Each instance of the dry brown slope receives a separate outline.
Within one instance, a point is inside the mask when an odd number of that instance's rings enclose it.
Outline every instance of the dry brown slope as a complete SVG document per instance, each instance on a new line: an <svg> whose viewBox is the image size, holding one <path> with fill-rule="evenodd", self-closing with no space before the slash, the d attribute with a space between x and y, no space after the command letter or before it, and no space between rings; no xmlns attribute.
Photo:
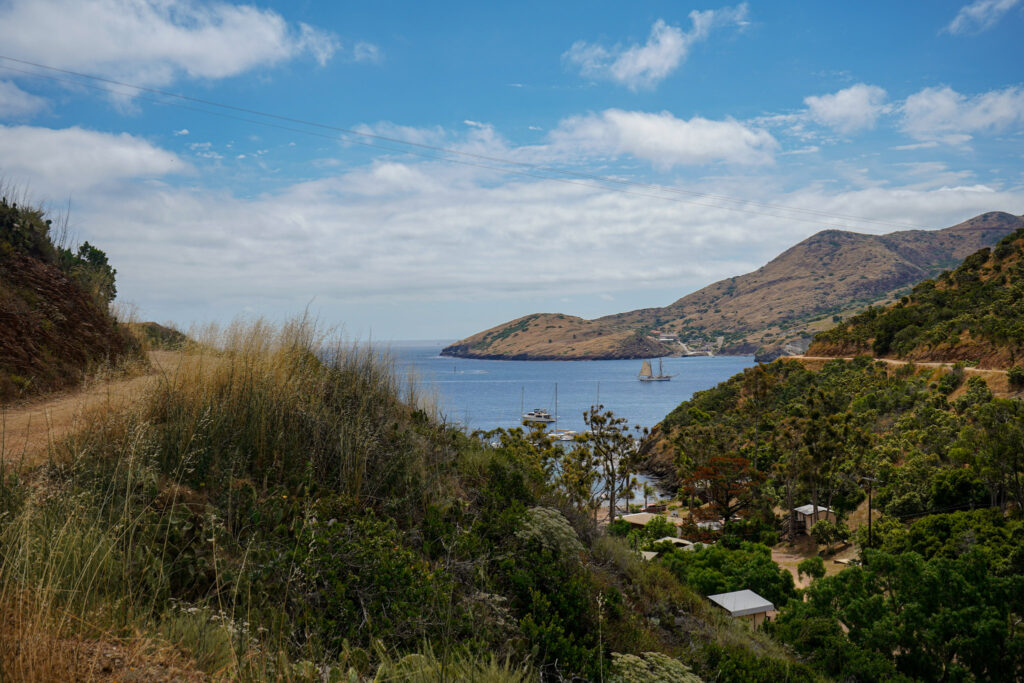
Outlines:
<svg viewBox="0 0 1024 683"><path fill-rule="evenodd" d="M647 308L590 320L559 314L536 314L513 320L457 342L443 351L444 355L508 359L558 359L631 358L670 354L672 349L645 339L645 331L656 328L676 333L684 340L707 343L724 336L723 353L751 353L764 345L776 345L810 336L835 324L833 317L844 318L869 305L889 302L912 285L953 266L968 255L1024 225L1024 218L1001 212L990 212L949 228L934 231L912 230L877 236L834 230L820 232L792 247L755 272L717 282L661 308Z"/></svg>
<svg viewBox="0 0 1024 683"><path fill-rule="evenodd" d="M919 284L906 296L886 309L867 310L818 337L808 351L809 355L838 356L870 354L889 359L899 358L914 361L950 362L969 361L986 368L1009 368L1024 359L1024 227L999 242L995 249L984 248L970 255L956 269Z"/></svg>

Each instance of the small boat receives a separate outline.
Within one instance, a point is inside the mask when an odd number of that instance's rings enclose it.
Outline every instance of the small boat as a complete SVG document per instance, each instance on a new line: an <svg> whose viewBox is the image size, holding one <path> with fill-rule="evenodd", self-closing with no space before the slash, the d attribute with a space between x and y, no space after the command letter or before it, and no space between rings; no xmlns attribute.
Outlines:
<svg viewBox="0 0 1024 683"><path fill-rule="evenodd" d="M556 429L551 432L552 440L563 442L570 442L574 441L578 433L574 430L562 429Z"/></svg>
<svg viewBox="0 0 1024 683"><path fill-rule="evenodd" d="M659 371L657 375L653 375L651 365L649 361L643 360L641 370L637 377L641 382L662 381L669 381L674 376L664 374L662 364L662 359L659 358Z"/></svg>
<svg viewBox="0 0 1024 683"><path fill-rule="evenodd" d="M547 411L540 408L536 408L522 415L522 419L524 422L537 423L551 423L555 422L555 418Z"/></svg>

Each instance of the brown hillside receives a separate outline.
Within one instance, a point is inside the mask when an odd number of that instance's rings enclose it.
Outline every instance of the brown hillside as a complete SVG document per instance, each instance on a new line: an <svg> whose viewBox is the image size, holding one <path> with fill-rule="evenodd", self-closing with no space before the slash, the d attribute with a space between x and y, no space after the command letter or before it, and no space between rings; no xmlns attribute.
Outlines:
<svg viewBox="0 0 1024 683"><path fill-rule="evenodd" d="M520 318L469 337L443 350L444 355L508 359L561 359L628 358L678 354L684 350L676 344L661 344L645 336L650 329L673 333L693 348L709 347L722 354L752 353L761 348L780 348L795 341L794 352L804 349L812 336L869 305L890 303L916 283L954 266L971 253L1024 226L1024 218L994 211L941 231L909 230L879 236L832 230L820 232L789 249L755 272L716 282L665 307L642 309L591 320L559 314L536 314Z"/></svg>
<svg viewBox="0 0 1024 683"><path fill-rule="evenodd" d="M0 219L0 404L28 396L73 385L95 366L138 352L138 343L112 319L105 307L76 280L56 265L57 252L47 237L48 226L38 211L20 209L3 201Z"/></svg>
<svg viewBox="0 0 1024 683"><path fill-rule="evenodd" d="M1007 368L1024 360L1024 227L1002 239L994 249L984 248L967 257L956 269L920 283L907 295L886 309L870 309L820 335L807 351L809 356L846 356L869 354L882 358L938 362L966 361L988 368Z"/></svg>

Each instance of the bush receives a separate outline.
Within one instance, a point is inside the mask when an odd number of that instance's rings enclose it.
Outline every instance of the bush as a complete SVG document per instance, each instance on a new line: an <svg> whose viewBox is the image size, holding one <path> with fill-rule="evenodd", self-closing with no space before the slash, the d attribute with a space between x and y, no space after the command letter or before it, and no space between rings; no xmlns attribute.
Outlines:
<svg viewBox="0 0 1024 683"><path fill-rule="evenodd" d="M1024 366L1017 365L1007 370L1007 378L1011 386L1018 389L1024 387Z"/></svg>
<svg viewBox="0 0 1024 683"><path fill-rule="evenodd" d="M761 545L743 542L738 549L732 550L717 546L708 546L689 551L677 550L664 554L660 561L683 583L692 586L699 594L708 595L746 589L753 590L780 607L796 595L792 575L772 561L770 548Z"/></svg>

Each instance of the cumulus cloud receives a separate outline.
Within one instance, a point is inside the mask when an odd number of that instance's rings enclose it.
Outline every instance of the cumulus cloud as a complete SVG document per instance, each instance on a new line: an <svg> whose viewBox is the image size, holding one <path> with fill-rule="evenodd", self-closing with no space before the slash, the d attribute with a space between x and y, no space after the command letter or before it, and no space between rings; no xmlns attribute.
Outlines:
<svg viewBox="0 0 1024 683"><path fill-rule="evenodd" d="M999 22L1008 11L1019 4L1021 0L978 0L962 7L952 21L943 29L951 34L980 33L992 27Z"/></svg>
<svg viewBox="0 0 1024 683"><path fill-rule="evenodd" d="M0 126L0 176L18 185L25 185L32 193L49 198L60 198L79 191L103 186L118 180L152 178L189 171L189 166L172 153L159 148L140 138L126 134L110 134L80 128L56 129L28 126Z"/></svg>
<svg viewBox="0 0 1024 683"><path fill-rule="evenodd" d="M75 202L75 221L90 227L82 236L103 245L119 270L119 291L159 319L176 318L185 322L236 313L246 305L271 314L300 311L313 299L326 320L345 321L350 329L385 328L416 334L400 321L451 302L479 302L481 315L503 301L520 299L527 308L534 297L591 295L596 291L616 295L649 287L681 294L718 279L753 270L799 240L833 223L796 223L780 211L740 213L698 203L668 202L546 180L507 180L497 184L468 177L465 169L428 163L383 163L249 198L213 191L142 183L130 192L94 192ZM781 194L748 182L749 198L806 208L942 227L985 211L1021 205L1024 193L1000 192L981 185L925 189L877 187L854 191L829 191L812 187ZM363 319L350 317L348 310L373 303ZM711 193L729 183L702 183L698 189ZM860 231L887 232L893 228L870 225Z"/></svg>
<svg viewBox="0 0 1024 683"><path fill-rule="evenodd" d="M649 161L661 170L683 165L723 162L739 164L763 164L771 162L778 145L770 133L730 119L719 121L695 117L688 120L679 119L668 112L654 113L610 109L600 113L564 119L550 135L552 147L564 153L616 156L626 154Z"/></svg>
<svg viewBox="0 0 1024 683"><path fill-rule="evenodd" d="M8 81L0 81L0 117L9 118L21 118L29 116L47 108L48 104L46 99L21 90L16 84Z"/></svg>
<svg viewBox="0 0 1024 683"><path fill-rule="evenodd" d="M249 5L235 5L222 2L202 3L192 0L10 0L0 5L0 40L7 53L53 66L97 73L146 85L165 85L183 75L193 78L218 79L237 75L255 68L272 65L306 53L323 65L340 46L335 36L305 24L291 25L276 12Z"/></svg>
<svg viewBox="0 0 1024 683"><path fill-rule="evenodd" d="M809 96L804 99L810 118L816 122L830 127L841 133L846 134L873 128L879 115L885 111L886 91L878 86L860 83L834 93L818 96Z"/></svg>
<svg viewBox="0 0 1024 683"><path fill-rule="evenodd" d="M676 69L687 57L693 45L707 39L713 28L726 25L746 26L749 7L744 3L734 8L690 12L691 26L689 32L668 24L661 18L654 23L646 43L627 46L617 45L611 48L581 40L574 43L568 51L563 54L563 60L577 68L583 76L613 81L634 90L654 87Z"/></svg>
<svg viewBox="0 0 1024 683"><path fill-rule="evenodd" d="M592 297L596 291L634 302L637 290L658 288L679 295L715 280L752 270L816 230L844 223L795 221L808 215L749 205L737 213L710 195L727 195L814 211L941 227L989 210L1013 209L1024 204L1024 190L1005 190L968 179L968 174L940 163L905 166L908 185L839 189L822 184L783 191L771 173L692 180L679 188L709 196L691 201L681 194L668 201L550 179L499 176L478 168L424 160L388 158L256 194L204 188L202 182L175 187L170 175L190 168L174 155L138 137L75 129L59 130L22 126L0 128L0 177L28 186L34 196L61 199L77 189L72 220L81 236L103 246L119 271L119 292L154 317L185 322L229 316L246 309L273 315L302 311L313 298L323 319L350 323L350 329L389 328L399 334L417 334L404 322L451 302L451 308L477 307L476 314L492 315L499 301L518 301L529 310L531 301L552 295ZM845 224L860 231L889 232L890 226ZM588 117L599 126L615 120L614 111ZM465 135L487 135L491 126L470 127ZM697 119L678 123L695 126L720 123ZM554 154L555 139L542 152ZM210 150L200 141L193 152Z"/></svg>
<svg viewBox="0 0 1024 683"><path fill-rule="evenodd" d="M952 144L964 144L972 139L973 134L998 132L1024 124L1024 89L1017 87L991 91L973 96L966 96L947 86L939 88L927 88L908 97L903 106L903 129L918 140L930 140Z"/></svg>

